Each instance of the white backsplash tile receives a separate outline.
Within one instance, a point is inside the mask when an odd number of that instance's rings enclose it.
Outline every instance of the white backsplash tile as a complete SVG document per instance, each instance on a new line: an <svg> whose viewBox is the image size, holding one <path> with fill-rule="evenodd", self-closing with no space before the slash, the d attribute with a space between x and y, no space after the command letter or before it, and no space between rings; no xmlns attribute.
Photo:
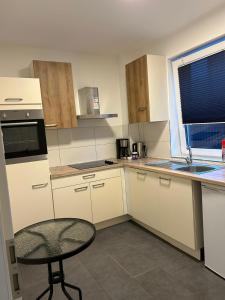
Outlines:
<svg viewBox="0 0 225 300"><path fill-rule="evenodd" d="M151 141L167 141L167 143L170 139L169 126L169 122L164 121L162 122L161 122L143 123L143 129L144 139L146 142Z"/></svg>
<svg viewBox="0 0 225 300"><path fill-rule="evenodd" d="M135 124L137 123L133 124L129 124L128 131L128 136L130 140L131 144L135 142L139 141L140 137L139 130L139 124Z"/></svg>
<svg viewBox="0 0 225 300"><path fill-rule="evenodd" d="M108 127L110 126L104 126L100 127L95 127L95 135L96 145L110 144L115 143L116 138L121 138L122 136L122 126Z"/></svg>
<svg viewBox="0 0 225 300"><path fill-rule="evenodd" d="M53 167L61 165L60 156L59 149L51 150L49 148L48 153L48 158L50 167Z"/></svg>
<svg viewBox="0 0 225 300"><path fill-rule="evenodd" d="M47 129L46 132L46 136L48 148L49 150L58 149L59 145L58 136L58 130L56 129Z"/></svg>
<svg viewBox="0 0 225 300"><path fill-rule="evenodd" d="M111 143L113 144L96 145L97 160L102 160L112 158L116 158L116 147L115 143Z"/></svg>
<svg viewBox="0 0 225 300"><path fill-rule="evenodd" d="M95 122L91 123L84 123L82 127L71 129L46 130L49 155L50 166L65 165L89 161L112 158L116 157L116 138L129 138L132 146L132 142L142 141L147 144L148 152L148 156L155 157L170 158L170 147L169 122L161 122L147 123L133 124L118 126L107 126L107 122L103 121L101 126ZM95 125L96 126L90 126L90 124Z"/></svg>
<svg viewBox="0 0 225 300"><path fill-rule="evenodd" d="M155 141L151 142L147 142L147 155L148 157L165 158L169 158L171 157L170 148L170 143L166 141Z"/></svg>
<svg viewBox="0 0 225 300"><path fill-rule="evenodd" d="M80 163L89 161L93 161L96 160L96 150L95 146L88 146L86 147L65 148L61 148L60 151L61 165L67 165L76 163Z"/></svg>
<svg viewBox="0 0 225 300"><path fill-rule="evenodd" d="M94 130L93 128L74 128L72 129L60 129L58 135L60 148L83 147L86 146L91 146L95 145Z"/></svg>

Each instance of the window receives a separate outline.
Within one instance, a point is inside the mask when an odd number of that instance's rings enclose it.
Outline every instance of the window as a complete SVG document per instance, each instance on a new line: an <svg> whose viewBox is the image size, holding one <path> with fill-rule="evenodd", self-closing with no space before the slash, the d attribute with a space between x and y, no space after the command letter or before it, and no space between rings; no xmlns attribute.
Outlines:
<svg viewBox="0 0 225 300"><path fill-rule="evenodd" d="M172 148L172 156L183 156L187 154L186 146L189 145L192 147L194 158L221 159L221 140L225 138L225 46L225 41L221 43L214 45L176 60L172 62L173 84L173 92L170 96L171 134Z"/></svg>

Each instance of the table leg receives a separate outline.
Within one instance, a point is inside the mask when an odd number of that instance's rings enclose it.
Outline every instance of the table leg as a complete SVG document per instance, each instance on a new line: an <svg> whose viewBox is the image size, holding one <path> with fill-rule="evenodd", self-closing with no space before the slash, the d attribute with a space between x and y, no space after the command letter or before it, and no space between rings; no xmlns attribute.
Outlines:
<svg viewBox="0 0 225 300"><path fill-rule="evenodd" d="M82 300L82 292L80 288L76 286L69 284L65 282L64 283L65 286L78 291L79 295L79 299Z"/></svg>
<svg viewBox="0 0 225 300"><path fill-rule="evenodd" d="M59 263L60 273L63 274L63 279L61 283L62 290L65 295L66 295L69 300L73 300L67 291L65 287L67 287L74 290L78 291L79 295L79 300L82 300L82 292L80 288L76 286L69 284L64 281L64 276L63 265L62 261L59 261Z"/></svg>
<svg viewBox="0 0 225 300"><path fill-rule="evenodd" d="M49 286L41 295L36 298L36 300L40 300L46 293L50 291L50 290Z"/></svg>
<svg viewBox="0 0 225 300"><path fill-rule="evenodd" d="M52 272L52 267L51 263L48 263L48 276L49 286L40 296L36 298L36 300L40 300L46 293L50 292L49 295L48 300L51 300L53 295L53 285L56 284L61 283L61 287L64 294L69 300L73 300L73 299L70 295L66 289L66 287L78 291L79 295L79 300L82 300L82 292L80 288L78 287L65 282L64 280L64 276L63 263L61 259L59 262L59 271L55 272Z"/></svg>

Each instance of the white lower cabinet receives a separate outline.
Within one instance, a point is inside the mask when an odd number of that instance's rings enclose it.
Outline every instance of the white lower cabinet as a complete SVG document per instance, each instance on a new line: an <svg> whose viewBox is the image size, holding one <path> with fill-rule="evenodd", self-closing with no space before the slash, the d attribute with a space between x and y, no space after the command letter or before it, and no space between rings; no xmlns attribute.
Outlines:
<svg viewBox="0 0 225 300"><path fill-rule="evenodd" d="M49 219L55 218L54 217L51 188L48 160L41 160L43 161L28 162L8 165L6 166L11 208L12 217L14 233L21 229L29 225Z"/></svg>
<svg viewBox="0 0 225 300"><path fill-rule="evenodd" d="M195 249L195 227L194 212L195 214L194 201L192 191L192 182L193 181L181 178L162 175L158 175L158 180L159 200L161 220L161 231L165 234L190 248Z"/></svg>
<svg viewBox="0 0 225 300"><path fill-rule="evenodd" d="M128 208L129 212L135 219L139 220L157 230L161 230L161 222L159 217L160 213L159 208L160 210L158 195L157 183L157 179L154 173L142 171L143 170L137 170L130 169L128 172L128 182L127 186L128 198Z"/></svg>
<svg viewBox="0 0 225 300"><path fill-rule="evenodd" d="M100 181L91 183L91 195L93 215L93 223L97 223L123 215L124 210L123 207L123 198L121 178L119 176L114 178L107 179Z"/></svg>
<svg viewBox="0 0 225 300"><path fill-rule="evenodd" d="M89 184L83 184L53 190L54 207L55 213L55 218L75 217L87 220L92 222L92 213L90 193L90 188Z"/></svg>
<svg viewBox="0 0 225 300"><path fill-rule="evenodd" d="M154 229L192 249L197 249L201 243L201 211L200 207L201 203L200 192L200 185L195 186L191 180L150 172L145 172L133 169L127 169L127 176L128 208L131 216Z"/></svg>
<svg viewBox="0 0 225 300"><path fill-rule="evenodd" d="M124 209L123 194L121 169L116 169L114 170L108 170L87 174L54 179L52 181L55 216L56 218L69 217L75 217L88 220L94 223L98 223L104 221L120 216L124 214ZM83 180L87 180L86 184ZM97 177L101 180L96 180ZM74 181L78 184L73 184Z"/></svg>

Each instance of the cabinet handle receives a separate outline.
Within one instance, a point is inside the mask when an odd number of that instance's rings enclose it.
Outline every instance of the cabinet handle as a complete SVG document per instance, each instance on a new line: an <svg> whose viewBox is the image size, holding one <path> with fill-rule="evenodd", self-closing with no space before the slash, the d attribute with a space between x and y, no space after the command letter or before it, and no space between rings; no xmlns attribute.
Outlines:
<svg viewBox="0 0 225 300"><path fill-rule="evenodd" d="M96 177L95 176L95 174L89 174L91 175L86 175L82 177L84 179L88 179Z"/></svg>
<svg viewBox="0 0 225 300"><path fill-rule="evenodd" d="M146 176L146 173L138 172L136 173L139 175Z"/></svg>
<svg viewBox="0 0 225 300"><path fill-rule="evenodd" d="M46 124L45 127L57 127L57 124Z"/></svg>
<svg viewBox="0 0 225 300"><path fill-rule="evenodd" d="M138 110L140 112L147 110L146 109L146 107L139 107Z"/></svg>
<svg viewBox="0 0 225 300"><path fill-rule="evenodd" d="M88 186L84 187L74 189L75 192L79 192L86 191L88 188Z"/></svg>
<svg viewBox="0 0 225 300"><path fill-rule="evenodd" d="M14 292L17 293L19 292L19 296L20 294L20 288L19 281L19 277L18 273L14 273L12 276L12 277Z"/></svg>
<svg viewBox="0 0 225 300"><path fill-rule="evenodd" d="M103 183L99 184L93 185L93 188L99 188L104 187L105 183Z"/></svg>
<svg viewBox="0 0 225 300"><path fill-rule="evenodd" d="M225 189L215 188L210 187L205 185L202 185L203 188L214 191L219 192L225 192Z"/></svg>
<svg viewBox="0 0 225 300"><path fill-rule="evenodd" d="M160 183L164 184L163 183L162 181L163 181L168 185L170 185L171 181L171 179L169 178L159 177L160 181Z"/></svg>
<svg viewBox="0 0 225 300"><path fill-rule="evenodd" d="M7 102L19 102L23 101L23 98L5 98L4 101Z"/></svg>
<svg viewBox="0 0 225 300"><path fill-rule="evenodd" d="M32 189L46 188L45 187L49 184L47 183L43 183L45 184L40 184L32 185Z"/></svg>

